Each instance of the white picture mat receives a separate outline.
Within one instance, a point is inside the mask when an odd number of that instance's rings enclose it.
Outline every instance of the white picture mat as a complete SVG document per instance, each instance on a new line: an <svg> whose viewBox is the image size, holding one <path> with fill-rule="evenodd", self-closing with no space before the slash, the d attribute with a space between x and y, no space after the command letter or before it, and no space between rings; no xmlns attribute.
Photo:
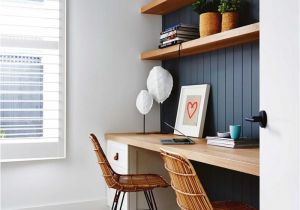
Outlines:
<svg viewBox="0 0 300 210"><path fill-rule="evenodd" d="M179 101L177 114L176 119L175 128L183 133L188 136L195 137L202 137L203 135L204 126L205 120L208 101L210 87L207 83L202 85L201 85L182 86ZM200 104L199 108L200 106L198 117L198 121L196 126L184 125L183 126L183 121L185 110L185 103L188 95L201 95ZM182 135L180 133L175 130L174 129L174 134L178 135Z"/></svg>

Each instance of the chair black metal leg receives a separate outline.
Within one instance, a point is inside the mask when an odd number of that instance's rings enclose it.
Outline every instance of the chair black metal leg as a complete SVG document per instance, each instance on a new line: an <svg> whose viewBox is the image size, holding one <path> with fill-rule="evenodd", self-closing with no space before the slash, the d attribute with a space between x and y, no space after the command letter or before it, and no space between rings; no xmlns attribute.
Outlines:
<svg viewBox="0 0 300 210"><path fill-rule="evenodd" d="M115 209L114 208L116 198L118 191L116 189L113 201L111 208L111 210Z"/></svg>
<svg viewBox="0 0 300 210"><path fill-rule="evenodd" d="M150 192L150 197L152 197L152 199L155 209L156 210L158 209L157 206L154 195L152 190L148 191Z"/></svg>
<svg viewBox="0 0 300 210"><path fill-rule="evenodd" d="M144 193L148 206L150 210L157 210L157 206L154 195L152 191L152 190L148 191L144 191ZM120 197L121 191L116 190L113 202L111 209L112 210L117 210ZM120 210L122 209L122 204L123 206L124 199L126 192L123 192L123 193L120 206L119 209Z"/></svg>
<svg viewBox="0 0 300 210"><path fill-rule="evenodd" d="M149 208L151 208L149 202L148 196L145 190L144 192L145 198L147 202Z"/></svg>
<svg viewBox="0 0 300 210"><path fill-rule="evenodd" d="M122 191L118 191L117 199L115 204L116 204L114 208L114 210L117 210L118 205L121 192Z"/></svg>
<svg viewBox="0 0 300 210"><path fill-rule="evenodd" d="M144 191L144 193L148 206L150 210L151 210L155 209L153 208L153 204L152 204L150 196L147 191Z"/></svg>
<svg viewBox="0 0 300 210"><path fill-rule="evenodd" d="M121 210L123 203L126 192L123 192L123 194L120 206L119 210Z"/></svg>
<svg viewBox="0 0 300 210"><path fill-rule="evenodd" d="M144 191L144 193L148 206L150 210L156 210L158 209L157 206L154 195L152 190L148 190L150 191ZM118 205L121 192L121 191L116 190L113 202L111 209L112 210L117 210ZM126 192L123 192L123 193L119 210L123 209L122 208L123 203Z"/></svg>
<svg viewBox="0 0 300 210"><path fill-rule="evenodd" d="M121 192L117 190L116 190L113 202L111 209L112 210L117 210L118 203L120 195Z"/></svg>

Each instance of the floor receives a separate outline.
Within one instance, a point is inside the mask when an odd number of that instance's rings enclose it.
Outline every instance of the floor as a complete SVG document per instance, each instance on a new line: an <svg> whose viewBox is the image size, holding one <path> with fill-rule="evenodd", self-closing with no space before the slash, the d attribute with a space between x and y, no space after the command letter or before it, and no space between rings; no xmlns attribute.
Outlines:
<svg viewBox="0 0 300 210"><path fill-rule="evenodd" d="M85 202L75 203L68 204L54 205L42 207L29 208L23 209L26 210L107 210L111 209L107 206L105 201L89 201Z"/></svg>

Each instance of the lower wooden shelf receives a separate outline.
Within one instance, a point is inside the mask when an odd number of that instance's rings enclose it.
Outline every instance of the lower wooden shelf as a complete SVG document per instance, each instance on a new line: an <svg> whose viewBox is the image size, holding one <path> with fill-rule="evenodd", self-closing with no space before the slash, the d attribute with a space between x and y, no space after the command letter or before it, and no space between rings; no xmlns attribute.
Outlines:
<svg viewBox="0 0 300 210"><path fill-rule="evenodd" d="M249 25L230 30L205 37L197 39L182 43L180 53L181 56L188 56L202 53L215 50L232 46L245 43L254 41L259 40L259 23L255 23ZM179 54L179 45L176 45L162 49L157 49L144 52L140 56L142 60L165 60L177 58Z"/></svg>

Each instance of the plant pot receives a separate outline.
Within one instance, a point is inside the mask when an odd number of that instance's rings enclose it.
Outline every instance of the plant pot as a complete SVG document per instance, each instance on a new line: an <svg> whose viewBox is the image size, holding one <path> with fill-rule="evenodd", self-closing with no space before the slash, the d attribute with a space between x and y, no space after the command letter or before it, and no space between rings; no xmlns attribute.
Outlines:
<svg viewBox="0 0 300 210"><path fill-rule="evenodd" d="M222 32L225 31L233 29L237 27L238 25L238 20L239 16L237 12L227 12L222 14Z"/></svg>
<svg viewBox="0 0 300 210"><path fill-rule="evenodd" d="M200 15L199 22L199 27L200 37L203 37L217 33L219 33L221 30L221 17L220 13L214 12L208 12Z"/></svg>

